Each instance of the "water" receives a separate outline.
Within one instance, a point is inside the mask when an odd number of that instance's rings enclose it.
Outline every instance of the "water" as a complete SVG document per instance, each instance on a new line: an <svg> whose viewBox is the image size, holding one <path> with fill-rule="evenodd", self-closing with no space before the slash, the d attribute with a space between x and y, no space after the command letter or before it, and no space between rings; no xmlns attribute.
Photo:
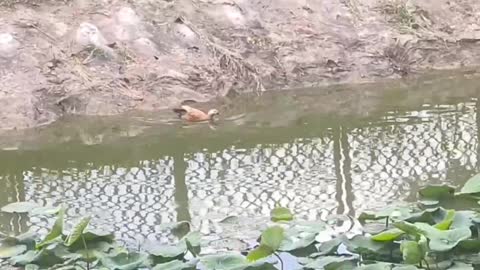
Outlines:
<svg viewBox="0 0 480 270"><path fill-rule="evenodd" d="M407 84L391 84L356 86L351 88L337 87L320 91L308 89L256 97L240 98L222 109L228 119L223 121L213 130L207 125L195 125L185 128L181 123L169 121L171 114L132 115L120 118L69 119L49 127L26 132L16 137L5 136L0 141L0 180L3 187L0 191L0 206L16 201L34 201L44 204L66 203L70 217L94 213L94 226L106 226L114 229L118 237L130 245L140 245L149 240L170 241L173 237L165 228L165 223L188 220L205 235L215 249L245 248L248 241L256 238L263 227L272 208L277 204L291 208L297 217L312 220L331 220L335 217L355 216L367 209L379 208L396 201L415 199L417 188L429 183L460 185L479 168L479 121L478 80L462 77L424 79ZM43 217L29 217L21 215L0 214L0 227L2 231L19 233L30 227L44 233L53 220ZM339 231L351 231L354 225L347 217L336 223ZM245 217L229 222L218 222L229 216Z"/></svg>

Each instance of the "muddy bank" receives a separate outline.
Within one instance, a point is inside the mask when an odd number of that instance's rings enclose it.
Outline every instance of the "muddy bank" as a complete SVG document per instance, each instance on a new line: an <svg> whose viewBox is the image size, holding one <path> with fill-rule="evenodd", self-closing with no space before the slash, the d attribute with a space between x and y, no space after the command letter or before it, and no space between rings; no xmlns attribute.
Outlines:
<svg viewBox="0 0 480 270"><path fill-rule="evenodd" d="M113 115L132 110L154 111L170 107L185 99L205 101L224 96L232 97L239 93L272 89L370 81L382 78L408 77L432 69L445 69L475 66L480 62L480 3L475 0L450 1L444 0L415 1L385 0L305 1L289 0L273 1L159 0L118 1L106 0L37 1L0 0L0 129L19 129L47 124L65 115Z"/></svg>

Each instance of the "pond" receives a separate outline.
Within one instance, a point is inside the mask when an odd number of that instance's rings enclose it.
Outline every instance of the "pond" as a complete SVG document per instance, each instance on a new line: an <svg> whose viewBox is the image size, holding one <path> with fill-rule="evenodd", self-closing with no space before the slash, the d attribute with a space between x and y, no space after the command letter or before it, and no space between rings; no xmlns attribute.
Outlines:
<svg viewBox="0 0 480 270"><path fill-rule="evenodd" d="M0 156L0 206L17 201L33 201L43 204L65 204L68 208L67 215L77 217L89 213L93 214L92 225L113 228L117 237L128 245L139 246L149 241L168 242L172 236L165 229L165 224L184 220L192 223L216 249L243 248L258 236L275 205L287 206L298 217L310 220L334 220L339 231L355 231L355 225L349 217L355 217L364 210L380 208L393 202L414 199L418 188L429 183L460 185L479 169L479 80L463 75L434 76L413 81L354 86L337 86L324 89L303 89L240 97L232 103L223 104L224 117L214 129L206 125L185 125L173 119L171 113L139 114L106 118L66 119L51 126L2 137ZM0 217L0 231L20 233L31 227L45 234L54 220L39 216L32 217L2 213ZM219 222L233 216L246 217L233 223Z"/></svg>

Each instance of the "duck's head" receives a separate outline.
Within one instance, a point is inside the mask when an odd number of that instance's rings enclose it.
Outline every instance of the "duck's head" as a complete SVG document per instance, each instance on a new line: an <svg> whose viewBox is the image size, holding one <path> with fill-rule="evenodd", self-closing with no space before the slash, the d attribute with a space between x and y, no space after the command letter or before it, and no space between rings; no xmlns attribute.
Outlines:
<svg viewBox="0 0 480 270"><path fill-rule="evenodd" d="M212 109L208 111L208 115L210 118L211 119L212 119L216 116L220 115L219 111L216 109Z"/></svg>

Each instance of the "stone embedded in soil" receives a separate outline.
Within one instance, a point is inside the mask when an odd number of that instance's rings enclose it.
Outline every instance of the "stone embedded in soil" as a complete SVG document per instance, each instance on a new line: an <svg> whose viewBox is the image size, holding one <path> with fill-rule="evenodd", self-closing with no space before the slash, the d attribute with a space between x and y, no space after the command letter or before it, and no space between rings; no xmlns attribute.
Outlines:
<svg viewBox="0 0 480 270"><path fill-rule="evenodd" d="M129 7L123 7L115 14L115 18L118 23L124 25L138 25L141 21L139 17L134 10Z"/></svg>
<svg viewBox="0 0 480 270"><path fill-rule="evenodd" d="M153 58L154 57L159 55L159 52L156 44L149 39L144 37L140 38L139 38L134 41L133 46L136 52L137 52L144 56Z"/></svg>
<svg viewBox="0 0 480 270"><path fill-rule="evenodd" d="M76 37L76 42L81 45L84 46L93 45L100 48L104 47L107 43L104 37L100 31L94 24L86 22L82 22L77 30Z"/></svg>
<svg viewBox="0 0 480 270"><path fill-rule="evenodd" d="M20 43L9 33L0 33L0 57L3 58L11 58L15 56L20 45Z"/></svg>

